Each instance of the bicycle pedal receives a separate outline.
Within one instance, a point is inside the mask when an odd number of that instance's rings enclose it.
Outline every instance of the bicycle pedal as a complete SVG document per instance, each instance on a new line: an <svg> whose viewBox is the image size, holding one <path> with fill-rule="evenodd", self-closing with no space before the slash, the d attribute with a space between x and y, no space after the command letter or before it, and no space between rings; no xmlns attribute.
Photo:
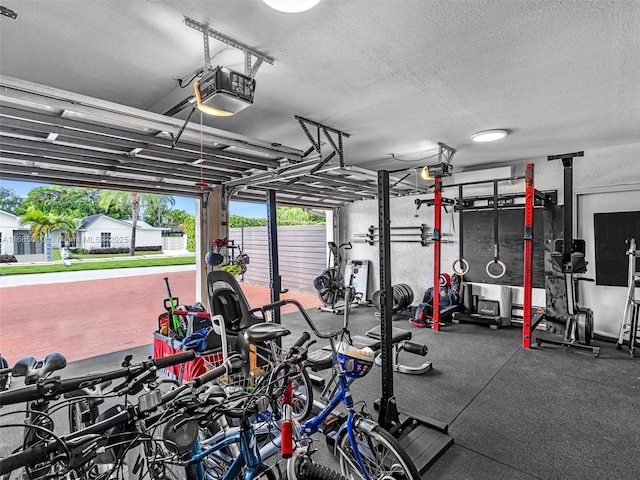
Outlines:
<svg viewBox="0 0 640 480"><path fill-rule="evenodd" d="M338 439L338 430L330 432L329 433L325 435L326 442L328 447L332 450L334 450L337 445Z"/></svg>
<svg viewBox="0 0 640 480"><path fill-rule="evenodd" d="M323 426L320 430L323 434L328 435L333 432L337 432L347 419L347 415L343 413L336 414L332 414L328 417Z"/></svg>

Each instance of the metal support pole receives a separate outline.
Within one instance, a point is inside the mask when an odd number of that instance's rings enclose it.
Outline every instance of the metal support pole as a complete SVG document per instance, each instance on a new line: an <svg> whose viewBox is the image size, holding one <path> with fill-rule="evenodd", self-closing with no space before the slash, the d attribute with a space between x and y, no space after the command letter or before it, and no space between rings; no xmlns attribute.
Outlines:
<svg viewBox="0 0 640 480"><path fill-rule="evenodd" d="M433 324L432 329L436 331L440 331L440 298L439 291L441 267L441 218L442 196L442 178L436 177L434 185L434 230L433 234L434 246L433 262L434 262L433 274L434 284L433 307Z"/></svg>
<svg viewBox="0 0 640 480"><path fill-rule="evenodd" d="M396 402L394 396L393 374L392 329L392 299L390 236L390 209L389 186L389 173L385 171L378 171L378 194L379 228L378 232L380 272L380 298L381 346L382 374L382 396L380 400L378 423L388 430L398 425L399 421Z"/></svg>
<svg viewBox="0 0 640 480"><path fill-rule="evenodd" d="M563 265L570 265L571 259L573 228L573 183L572 164L573 158L563 158L562 160L564 168L564 209L563 222L564 226L563 245Z"/></svg>
<svg viewBox="0 0 640 480"><path fill-rule="evenodd" d="M276 302L280 300L280 294L282 290L281 282L281 278L279 274L278 246L277 231L276 204L276 191L271 189L267 191L267 208L268 230L269 258L270 287L271 291L271 303ZM272 321L276 323L281 323L281 314L279 308L272 311Z"/></svg>
<svg viewBox="0 0 640 480"><path fill-rule="evenodd" d="M523 324L523 333L522 344L523 348L531 348L532 312L532 263L533 247L534 181L534 165L530 163L525 166L525 208L524 231L524 301Z"/></svg>

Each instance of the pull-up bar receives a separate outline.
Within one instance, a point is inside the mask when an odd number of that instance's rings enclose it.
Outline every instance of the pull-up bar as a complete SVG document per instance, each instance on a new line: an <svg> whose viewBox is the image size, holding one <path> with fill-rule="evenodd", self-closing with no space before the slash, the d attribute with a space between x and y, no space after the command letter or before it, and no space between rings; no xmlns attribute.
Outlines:
<svg viewBox="0 0 640 480"><path fill-rule="evenodd" d="M434 265L434 285L438 285L441 271L441 254L440 250L441 238L441 209L444 205L454 203L442 197L442 191L447 188L458 187L459 203L458 208L462 208L462 187L470 185L493 184L494 188L494 195L488 199L493 199L493 209L499 206L496 189L497 184L502 181L525 180L525 211L523 240L524 244L524 270L523 274L524 296L524 315L522 344L524 348L531 348L531 332L540 320L540 313L532 320L532 266L533 244L533 210L537 199L542 205L554 200L551 195L535 191L533 178L534 168L533 164L527 164L525 168L525 174L521 176L507 177L496 179L442 185L442 177L435 177L434 182L434 199L416 199L415 202L418 208L423 204L434 205L434 233L433 237L434 249L433 257ZM435 295L433 302L433 329L437 332L440 328L440 307L439 296ZM389 220L381 208L380 225ZM466 266L458 259L455 264L463 268L465 274L468 270L468 266ZM514 198L522 196L510 192L509 197ZM385 236L386 241L390 241L388 232ZM461 248L458 256L463 256ZM381 254L384 248L380 244ZM381 255L381 263L385 257ZM379 195L384 192L379 189ZM384 284L381 280L381 290ZM384 241L381 235L380 242Z"/></svg>

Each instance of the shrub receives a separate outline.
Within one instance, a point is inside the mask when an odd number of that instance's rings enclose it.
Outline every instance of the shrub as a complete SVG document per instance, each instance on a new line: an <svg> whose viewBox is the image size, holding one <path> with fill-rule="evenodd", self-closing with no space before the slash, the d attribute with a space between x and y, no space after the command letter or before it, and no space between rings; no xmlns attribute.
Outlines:
<svg viewBox="0 0 640 480"><path fill-rule="evenodd" d="M18 262L18 261L14 255L0 255L0 263L14 263Z"/></svg>
<svg viewBox="0 0 640 480"><path fill-rule="evenodd" d="M190 217L185 220L184 227L184 232L187 236L187 250L190 252L195 252L196 247L195 242L195 217Z"/></svg>

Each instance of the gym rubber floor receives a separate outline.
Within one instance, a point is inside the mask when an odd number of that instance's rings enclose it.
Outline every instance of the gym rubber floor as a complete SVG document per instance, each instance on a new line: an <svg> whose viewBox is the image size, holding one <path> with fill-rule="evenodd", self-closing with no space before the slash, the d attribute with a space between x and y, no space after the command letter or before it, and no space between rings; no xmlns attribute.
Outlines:
<svg viewBox="0 0 640 480"><path fill-rule="evenodd" d="M426 358L433 362L433 370L421 376L394 374L395 397L401 409L449 423L449 434L455 442L426 473L422 478L451 480L472 479L612 479L629 480L638 478L637 457L640 445L640 360L616 349L614 343L594 342L602 347L599 359L588 352L548 346L525 350L520 347L522 329L515 327L492 330L485 326L469 324L449 325L439 332L410 326L406 321L394 321L394 327L412 330L414 341L425 343L430 350ZM64 376L117 367L126 353L134 353L134 360L141 360L151 353L151 345L71 363ZM355 401L367 402L369 410L373 412L373 401L381 396L381 374L378 366L369 375L355 383L352 388ZM361 334L380 323L372 307L359 307L352 310L350 328L353 334ZM308 310L321 331L330 331L343 320L340 316L314 309ZM283 314L282 321L293 333L285 343L294 341L306 325L299 313ZM328 463L332 462L321 440L316 443L320 460ZM420 364L425 359L403 353L399 359L406 364Z"/></svg>
<svg viewBox="0 0 640 480"><path fill-rule="evenodd" d="M614 343L593 342L601 347L600 358L595 358L590 352L545 345L527 350L521 348L521 328L513 327L494 330L482 325L468 324L450 324L438 332L411 326L403 320L393 322L393 327L411 330L414 341L426 344L430 350L427 356L434 368L422 376L394 374L394 392L399 409L446 422L455 444L424 474L424 479L614 479L638 479L637 458L640 449L640 358L632 358L623 350L616 350ZM352 388L355 400L366 401L372 412L373 401L381 396L381 370L377 366L369 375L355 382ZM352 310L350 328L353 334L361 334L380 324L373 308L359 307ZM328 331L342 321L341 317L329 313L308 310L321 331ZM283 315L283 324L298 332L306 325L299 314ZM425 359L402 352L399 361L412 365L421 364Z"/></svg>

